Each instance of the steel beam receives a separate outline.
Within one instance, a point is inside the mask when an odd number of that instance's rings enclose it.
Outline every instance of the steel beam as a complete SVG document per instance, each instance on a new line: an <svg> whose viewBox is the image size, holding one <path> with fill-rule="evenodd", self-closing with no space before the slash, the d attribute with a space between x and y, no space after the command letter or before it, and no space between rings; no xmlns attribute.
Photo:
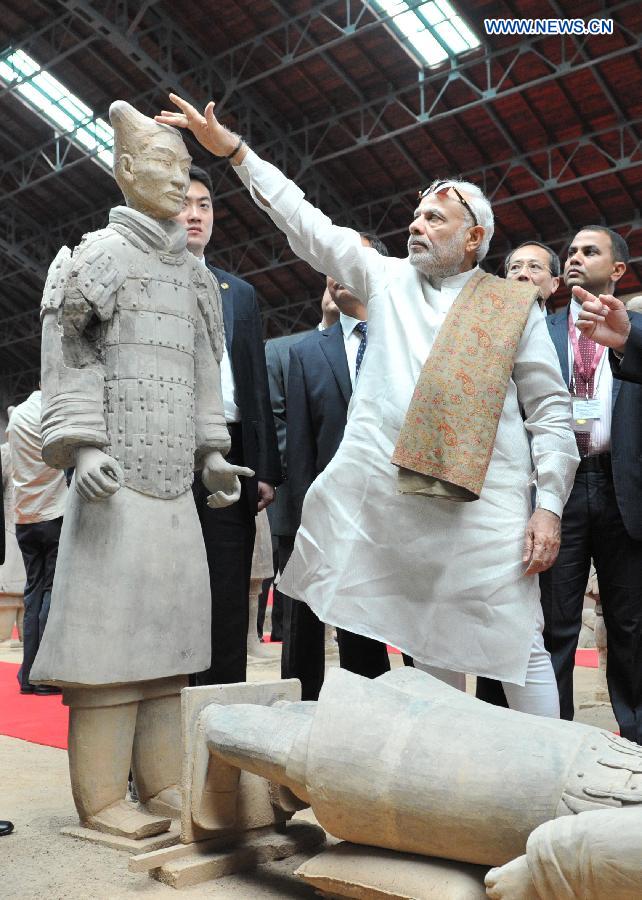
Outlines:
<svg viewBox="0 0 642 900"><path fill-rule="evenodd" d="M154 24L157 43L152 52L148 51L152 38L150 28L142 29L140 35L131 29L128 19L127 0L120 0L117 6L122 8L122 14L113 21L100 10L106 5L100 0L59 0L67 9L72 10L90 27L99 31L102 38L108 41L155 84L157 90L168 92L176 89L177 81L173 52L175 47L197 62L201 90L208 96L219 95L226 75L223 69L212 60L208 52L196 44L189 34L152 8L147 10L143 20ZM263 98L255 98L249 90L244 95L244 109L239 115L239 125L245 117L245 127L240 127L250 143L255 133L259 141L282 131L281 125L269 110ZM335 187L315 171L310 179L332 208L339 210L356 225L350 214L350 208ZM290 157L298 155L299 150L286 135L280 139L283 154ZM201 105L203 96L196 96L192 90L185 90L185 98L197 105ZM225 170L226 178L230 174L228 165Z"/></svg>
<svg viewBox="0 0 642 900"><path fill-rule="evenodd" d="M34 390L38 388L40 376L40 366L30 366L19 371L8 371L0 372L0 391L15 404L21 402Z"/></svg>
<svg viewBox="0 0 642 900"><path fill-rule="evenodd" d="M320 162L331 160L373 144L387 141L424 126L515 94L600 65L642 49L642 35L632 35L628 45L585 58L579 48L568 52L566 43L560 42L560 60L552 61L545 52L545 38L533 38L502 48L458 60L457 66L430 73L420 70L417 83L390 90L384 95L293 128L265 120L259 103L243 92L244 84L238 81L234 95L239 97L238 103L227 110L236 122L246 126L243 130L254 138L253 143L258 151L271 157L283 168L294 167L298 178ZM142 32L146 45L156 39L155 56L142 49L135 35L109 21L99 10L107 4L94 0L64 0L65 5L97 29L154 80L156 87L132 100L156 96L161 91L179 88L194 99L193 91L184 90L190 82L200 91L199 104L206 97L224 95L227 72L175 25L160 16ZM548 73L514 84L513 80L516 64L531 55ZM190 58L197 60L188 70L176 71L170 54L173 46L187 47ZM323 139L330 127L343 136L344 146L329 152L323 152ZM406 121L404 125L388 131L382 123L385 114L395 108L400 109ZM455 84L466 87L469 99L444 109L450 89ZM18 163L26 165L25 158L11 161L0 167L0 179ZM54 142L49 141L32 151L32 156L48 154ZM628 0L609 9L610 15L635 4L638 0ZM41 173L38 184L56 173ZM28 181L20 184L16 192L30 186ZM320 45L315 50L322 53L327 45ZM71 163L64 160L58 172ZM227 179L227 168L221 167L223 177ZM158 63L155 57L162 57L165 63ZM163 67L170 60L169 69Z"/></svg>
<svg viewBox="0 0 642 900"><path fill-rule="evenodd" d="M527 200L544 192L551 198L555 192L608 175L633 169L642 166L642 139L636 135L634 129L642 126L642 117L627 123L599 130L576 139L557 143L462 173L462 178L478 183L496 210L511 203ZM248 240L240 246L236 243L225 247L218 247L216 252L219 265L241 273L246 278L272 268L292 264L297 261L277 231ZM354 212L366 221L363 230L373 231L383 239L405 232L417 197L395 193L354 206ZM575 156L586 146L592 146L602 166L591 174L573 175L570 166ZM531 189L503 196L510 175L528 172L533 184ZM391 228L386 226L385 221L395 209L407 216L407 223ZM607 138L617 139L618 150L615 154L602 149L598 142ZM244 261L252 252L264 257L265 264L248 268ZM567 228L570 224L561 204L554 198L553 206L561 216Z"/></svg>
<svg viewBox="0 0 642 900"><path fill-rule="evenodd" d="M553 195L560 190L604 176L642 166L642 139L635 135L635 129L642 128L642 116L625 124L600 129L575 139L554 143L542 148L512 156L505 160L463 172L461 177L478 183L496 209L546 192L569 230L570 225L562 205ZM25 224L15 204L0 209L0 239L5 238L2 249L18 263L44 277L49 264L62 244L68 242L71 236L103 226L107 217L108 207L46 228L28 220ZM247 240L215 248L217 264L228 271L247 277L298 262L280 231L273 230ZM359 230L373 231L383 238L395 236L406 230L416 197L410 192L406 195L397 192L352 206L353 216L362 224ZM591 173L579 176L571 173L571 162L579 151L591 145L601 161L601 168ZM527 172L533 185L531 189L502 197L511 176ZM387 224L395 210L398 217L404 216L404 224L392 228ZM600 143L617 143L618 151L614 154L601 149ZM17 245L10 245L6 235L21 236ZM324 204L324 198L312 197L311 201ZM351 224L339 218L339 225Z"/></svg>
<svg viewBox="0 0 642 900"><path fill-rule="evenodd" d="M74 11L67 10L57 17L49 17L44 25L35 29L30 27L23 36L11 41L9 45L0 49L0 59L19 49L34 58L38 48L44 39L51 49L52 55L41 68L50 70L73 54L87 47L96 40L97 34L92 34L80 40L72 27L75 21ZM28 81L32 76L18 78L9 84L0 86L0 100L8 94L17 92L18 87Z"/></svg>

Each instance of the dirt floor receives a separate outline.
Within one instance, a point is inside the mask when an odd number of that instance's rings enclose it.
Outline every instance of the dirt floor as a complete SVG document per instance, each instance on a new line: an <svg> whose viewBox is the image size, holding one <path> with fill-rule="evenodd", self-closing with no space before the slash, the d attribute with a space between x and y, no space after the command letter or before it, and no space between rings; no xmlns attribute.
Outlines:
<svg viewBox="0 0 642 900"><path fill-rule="evenodd" d="M4 900L115 900L134 897L175 898L178 892L142 874L132 874L127 871L128 854L82 842L60 834L60 828L77 823L69 786L66 751L32 744L0 735L0 818L13 820L15 833L0 839L0 897ZM293 873L304 857L295 857L288 860L263 866L255 872L231 876L179 892L185 897L239 900L261 900L265 898L311 898L316 895L311 888L299 882ZM617 728L609 707L598 707L590 709L578 709L578 720L610 729ZM598 672L593 669L576 669L576 686L577 706L591 694ZM272 661L251 665L249 673L250 681L278 679L278 661L275 656ZM9 662L20 661L16 650L1 650L0 659ZM314 820L309 813L302 814L309 822ZM474 679L469 679L469 690L474 689ZM337 664L334 657L329 664ZM398 664L398 656L392 662Z"/></svg>

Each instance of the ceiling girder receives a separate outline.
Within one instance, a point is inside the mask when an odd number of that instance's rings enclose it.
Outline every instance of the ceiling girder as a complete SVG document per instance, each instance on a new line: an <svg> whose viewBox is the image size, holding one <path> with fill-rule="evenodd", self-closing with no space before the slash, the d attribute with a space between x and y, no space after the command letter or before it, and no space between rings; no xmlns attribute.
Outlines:
<svg viewBox="0 0 642 900"><path fill-rule="evenodd" d="M298 178L319 178L311 167L373 144L387 141L427 125L532 88L540 88L549 83L642 49L642 34L629 36L630 44L587 58L581 44L570 51L562 41L560 60L551 60L543 48L544 38L538 37L459 61L457 67L430 73L418 69L418 83L389 89L386 94L294 128L287 128L264 114L262 101L254 101L239 82L235 95L240 99L226 110L260 153L269 155L281 168L292 168ZM98 0L61 0L67 7L93 26L154 82L154 88L132 101L179 89L201 106L204 98L221 95L224 90L226 74L207 53L173 23L158 15L155 27L144 30L145 48L154 39L156 55L164 57L167 68L141 46L135 33L110 21L100 10L114 4ZM28 153L0 165L0 187L9 173L15 186L7 191L7 198L29 187L35 163L44 153L48 160L62 136L46 142ZM512 74L517 63L530 55L548 71L513 85ZM175 45L187 51L196 64L186 71L174 72L171 51ZM449 89L456 84L466 86L469 100L445 106ZM77 164L67 155L59 158L59 169L37 173L34 184L56 176L67 166ZM323 152L323 139L330 129L343 136L343 146ZM384 117L395 109L401 111L406 123L388 131L383 123ZM222 181L230 184L229 165L219 164ZM610 15L638 0L628 0L610 9ZM228 196L219 184L218 195ZM242 189L235 185L231 193L238 194ZM316 49L323 53L326 45L319 45ZM194 88L199 89L199 98L194 97ZM86 159L92 154L80 152Z"/></svg>
<svg viewBox="0 0 642 900"><path fill-rule="evenodd" d="M567 141L557 142L538 149L462 173L462 178L477 182L491 202L494 209L544 193L551 199L569 224L561 204L553 196L554 192L607 175L639 167L642 163L642 138L637 136L635 129L642 128L642 116L623 124L604 128ZM38 226L19 212L17 204L0 207L0 240L8 235L20 236L16 247L2 243L2 249L18 262L44 278L49 264L59 249L79 227L86 231L105 226L109 207L50 226ZM272 231L241 242L215 248L217 264L228 271L248 277L275 267L287 266L297 262L279 231ZM384 239L405 231L417 196L397 192L352 206L353 215L363 224L360 230L374 232ZM591 173L579 176L571 174L570 163L587 146L599 159L602 167ZM510 175L525 174L529 177L533 186L528 190L502 196L507 190L506 183ZM385 223L395 209L407 219L402 226L389 228ZM253 253L261 257L263 263L247 262ZM325 196L310 197L311 201L325 205ZM617 145L617 151L602 149L603 145ZM340 225L350 224L340 219Z"/></svg>
<svg viewBox="0 0 642 900"><path fill-rule="evenodd" d="M385 23L366 14L366 4L356 6L351 0L327 0L219 54L210 55L174 22L154 8L160 0L59 0L64 12L11 46L35 54L48 46L43 64L48 70L83 49L107 41L149 78L150 88L130 100L154 105L160 94L175 88L200 106L206 97L219 96L217 106L258 151L291 172L310 198L342 224L376 232L383 238L404 232L407 226L385 227L392 213L409 217L415 197L398 193L354 206L320 172L318 165L388 140L411 162L400 137L483 105L499 128L495 101L569 77L588 68L619 121L617 125L520 155L516 142L509 142L513 157L463 174L481 186L496 207L544 194L564 225L564 233L555 237L535 236L562 250L574 234L568 216L553 192L606 175L623 173L641 165L640 119L626 122L619 104L597 67L642 48L642 36L615 24L628 45L588 56L586 40L562 41L560 58L550 59L541 38L532 38L517 45L462 57L455 68L418 71L418 83L390 89L377 98L365 98L327 51L363 32ZM82 163L92 155L72 144L70 134L55 134L52 139L0 165L0 187L6 202L0 210L0 282L26 270L44 282L48 263L70 235L104 225L109 207L93 209L46 229L21 213L16 202L19 194ZM348 108L293 127L284 126L275 110L269 111L250 87L271 75L319 54L346 83L356 101ZM298 262L278 232L271 232L242 243L215 249L217 265L247 277ZM39 330L37 308L3 319L2 349L37 341ZM288 331L320 300L315 295L263 309L264 319ZM213 163L219 203L245 193L226 163ZM572 171L573 160L588 145L600 156L599 170L579 176ZM511 174L527 173L533 187L505 195ZM628 237L642 230L638 209L633 218L613 227ZM530 56L537 65L528 81L515 79L515 69ZM19 373L15 385L34 384L37 367ZM92 35L80 40L73 29L81 21L90 26ZM328 40L317 41L315 23L330 25ZM487 256L488 268L501 266L504 249ZM627 0L608 9L610 17L638 2ZM330 129L341 141L328 150L323 141ZM468 96L448 105L453 86ZM261 71L250 72L255 55L261 52ZM386 117L394 112L395 126L387 130ZM16 84L0 90L0 96L15 89ZM273 65L265 64L266 54L273 58ZM24 293L37 297L33 287Z"/></svg>

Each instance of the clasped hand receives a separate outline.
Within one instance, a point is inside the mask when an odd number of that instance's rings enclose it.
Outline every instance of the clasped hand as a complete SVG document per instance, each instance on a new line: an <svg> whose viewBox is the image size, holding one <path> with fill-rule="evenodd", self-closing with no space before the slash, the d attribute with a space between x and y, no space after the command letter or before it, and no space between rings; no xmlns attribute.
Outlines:
<svg viewBox="0 0 642 900"><path fill-rule="evenodd" d="M82 498L89 502L93 502L102 500L117 492L123 483L124 477L123 471L117 461L96 447L81 447L76 450L75 461L75 483L76 489Z"/></svg>
<svg viewBox="0 0 642 900"><path fill-rule="evenodd" d="M212 451L204 458L202 474L202 480L207 489L212 492L207 499L208 507L213 508L221 508L231 505L239 500L241 491L240 477L252 477L255 473L249 468L228 463L219 451Z"/></svg>
<svg viewBox="0 0 642 900"><path fill-rule="evenodd" d="M561 535L561 523L559 517L549 510L538 508L533 513L528 523L526 531L522 562L528 565L524 575L532 575L545 571L551 567L555 561L559 551Z"/></svg>

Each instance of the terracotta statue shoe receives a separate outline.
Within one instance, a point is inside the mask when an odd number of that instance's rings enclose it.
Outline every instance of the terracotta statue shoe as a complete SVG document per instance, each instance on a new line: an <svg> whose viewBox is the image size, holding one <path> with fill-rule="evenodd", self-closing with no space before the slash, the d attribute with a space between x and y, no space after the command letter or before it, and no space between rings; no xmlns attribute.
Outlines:
<svg viewBox="0 0 642 900"><path fill-rule="evenodd" d="M180 789L178 785L173 785L162 790L152 797L145 801L144 806L150 812L162 816L168 816L171 818L179 818L181 814L181 808L182 802Z"/></svg>
<svg viewBox="0 0 642 900"><path fill-rule="evenodd" d="M122 799L106 807L102 810L86 819L82 824L89 828L111 834L136 840L161 834L169 830L171 823L171 818L154 815L124 799Z"/></svg>

